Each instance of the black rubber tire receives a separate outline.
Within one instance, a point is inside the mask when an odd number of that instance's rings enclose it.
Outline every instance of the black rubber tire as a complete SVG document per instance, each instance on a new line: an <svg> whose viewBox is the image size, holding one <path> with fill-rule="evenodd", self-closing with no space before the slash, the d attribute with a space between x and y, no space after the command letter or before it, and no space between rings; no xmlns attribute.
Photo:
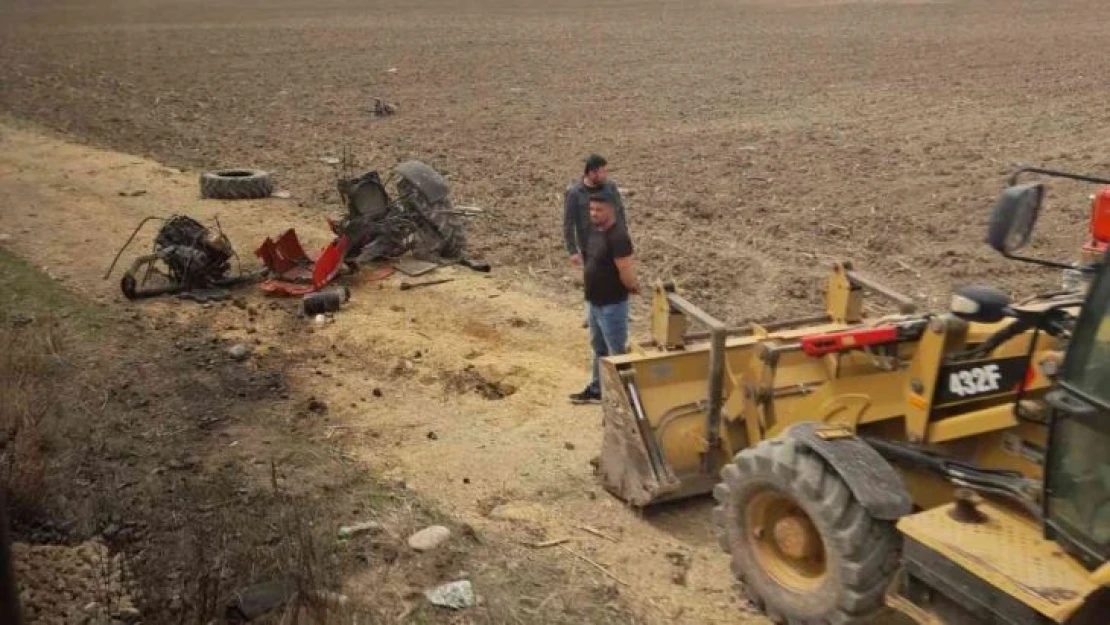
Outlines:
<svg viewBox="0 0 1110 625"><path fill-rule="evenodd" d="M402 178L397 184L400 197L409 197L408 201L413 209L418 211L435 224L440 236L426 227L419 228L416 239L414 253L419 256L435 256L447 260L459 260L465 257L467 245L465 225L461 216L455 212L449 199L445 197L433 203L429 201L420 191L414 188L407 180Z"/></svg>
<svg viewBox="0 0 1110 625"><path fill-rule="evenodd" d="M137 283L135 277L129 273L123 275L120 284L122 292L128 300L134 300L137 296Z"/></svg>
<svg viewBox="0 0 1110 625"><path fill-rule="evenodd" d="M712 514L720 546L732 556L732 570L751 601L777 623L813 625L852 625L869 622L882 609L885 593L898 566L901 546L900 537L892 522L873 519L854 497L842 477L817 455L792 439L772 439L740 452L721 472L723 481L714 488L714 496L718 503ZM769 489L792 500L806 514L823 541L826 574L819 587L801 592L780 583L759 565L747 516L747 506L754 496Z"/></svg>
<svg viewBox="0 0 1110 625"><path fill-rule="evenodd" d="M430 218L443 236L442 240L438 240L434 233L428 233L430 251L444 259L455 260L463 258L466 252L466 246L465 227L460 216L452 211L452 206L448 200L441 200L440 202L432 206L428 214Z"/></svg>
<svg viewBox="0 0 1110 625"><path fill-rule="evenodd" d="M207 199L223 199L228 200L268 198L274 191L274 185L270 174L263 171L243 169L230 169L203 173L200 178L200 187L201 197Z"/></svg>

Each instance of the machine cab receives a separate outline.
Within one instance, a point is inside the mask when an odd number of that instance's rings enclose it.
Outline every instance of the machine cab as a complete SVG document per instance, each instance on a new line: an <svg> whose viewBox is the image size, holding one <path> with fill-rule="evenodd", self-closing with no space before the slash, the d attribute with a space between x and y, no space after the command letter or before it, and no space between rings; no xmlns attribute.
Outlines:
<svg viewBox="0 0 1110 625"><path fill-rule="evenodd" d="M1064 365L1057 380L1057 388L1046 398L1054 409L1046 469L1045 524L1047 537L1056 541L1091 570L1110 560L1110 265L1102 265L1074 330Z"/></svg>
<svg viewBox="0 0 1110 625"><path fill-rule="evenodd" d="M1093 198L1089 227L1091 238L1082 265L1073 265L1015 255L1029 241L1044 198L1044 186L1040 184L1016 185L1017 175L1030 172L1109 186L1110 180L1035 168L1021 168L1011 178L1011 186L1004 191L993 211L987 239L990 245L1006 257L1045 266L1069 269L1075 267L1093 281L1086 293L1078 320L1070 333L1067 354L1053 390L1044 398L1053 407L1045 472L1044 521L1046 537L1057 542L1091 571L1110 562L1110 263L1106 263L1105 252L1110 241L1110 186L1103 187ZM1001 300L973 292L970 299L979 315L1004 305Z"/></svg>

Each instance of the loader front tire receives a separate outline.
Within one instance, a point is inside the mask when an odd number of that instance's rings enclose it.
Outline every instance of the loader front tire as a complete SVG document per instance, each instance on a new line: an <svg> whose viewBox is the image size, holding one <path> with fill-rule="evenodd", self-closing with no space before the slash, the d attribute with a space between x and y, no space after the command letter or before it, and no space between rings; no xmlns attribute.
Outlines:
<svg viewBox="0 0 1110 625"><path fill-rule="evenodd" d="M852 494L845 480L816 454L793 439L772 439L740 452L721 472L723 480L713 491L718 504L713 513L719 541L732 558L732 569L751 601L777 623L836 625L866 623L883 607L885 592L898 565L900 540L893 523L872 518Z"/></svg>

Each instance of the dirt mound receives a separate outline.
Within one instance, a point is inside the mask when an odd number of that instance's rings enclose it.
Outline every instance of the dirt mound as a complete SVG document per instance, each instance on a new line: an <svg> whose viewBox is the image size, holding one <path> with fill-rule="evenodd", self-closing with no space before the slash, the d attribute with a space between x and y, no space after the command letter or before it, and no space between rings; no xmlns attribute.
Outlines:
<svg viewBox="0 0 1110 625"><path fill-rule="evenodd" d="M461 395L470 393L474 393L488 400L500 400L515 394L518 390L518 386L506 381L505 377L489 369L481 369L473 365L469 365L460 371L444 373L441 376L446 391Z"/></svg>

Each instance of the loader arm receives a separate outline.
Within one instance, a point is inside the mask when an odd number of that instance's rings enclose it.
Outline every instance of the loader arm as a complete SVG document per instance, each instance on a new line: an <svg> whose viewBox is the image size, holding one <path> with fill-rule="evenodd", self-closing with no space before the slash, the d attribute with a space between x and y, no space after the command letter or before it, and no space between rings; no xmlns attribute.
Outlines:
<svg viewBox="0 0 1110 625"><path fill-rule="evenodd" d="M875 419L897 418L902 412L884 407L903 405L900 373L876 367L864 349L881 349L897 361L900 344L912 343L926 326L924 317L878 326L863 322L863 291L877 292L904 311L912 309L911 299L858 274L847 263L835 265L829 277L824 313L772 324L731 327L683 297L672 284L655 285L652 306L652 342L636 346L632 353L603 359L604 440L598 473L607 489L636 506L708 492L718 478L717 473L740 449L780 432L789 422L774 417L781 400L788 399L789 405L812 406L803 400L812 397L828 397L805 420L820 420L840 418L855 427L863 412ZM862 410L857 399L875 379L860 378L864 373L879 375L891 395L891 402L876 402ZM693 324L706 329L704 333L686 332ZM843 377L840 387L825 384Z"/></svg>

